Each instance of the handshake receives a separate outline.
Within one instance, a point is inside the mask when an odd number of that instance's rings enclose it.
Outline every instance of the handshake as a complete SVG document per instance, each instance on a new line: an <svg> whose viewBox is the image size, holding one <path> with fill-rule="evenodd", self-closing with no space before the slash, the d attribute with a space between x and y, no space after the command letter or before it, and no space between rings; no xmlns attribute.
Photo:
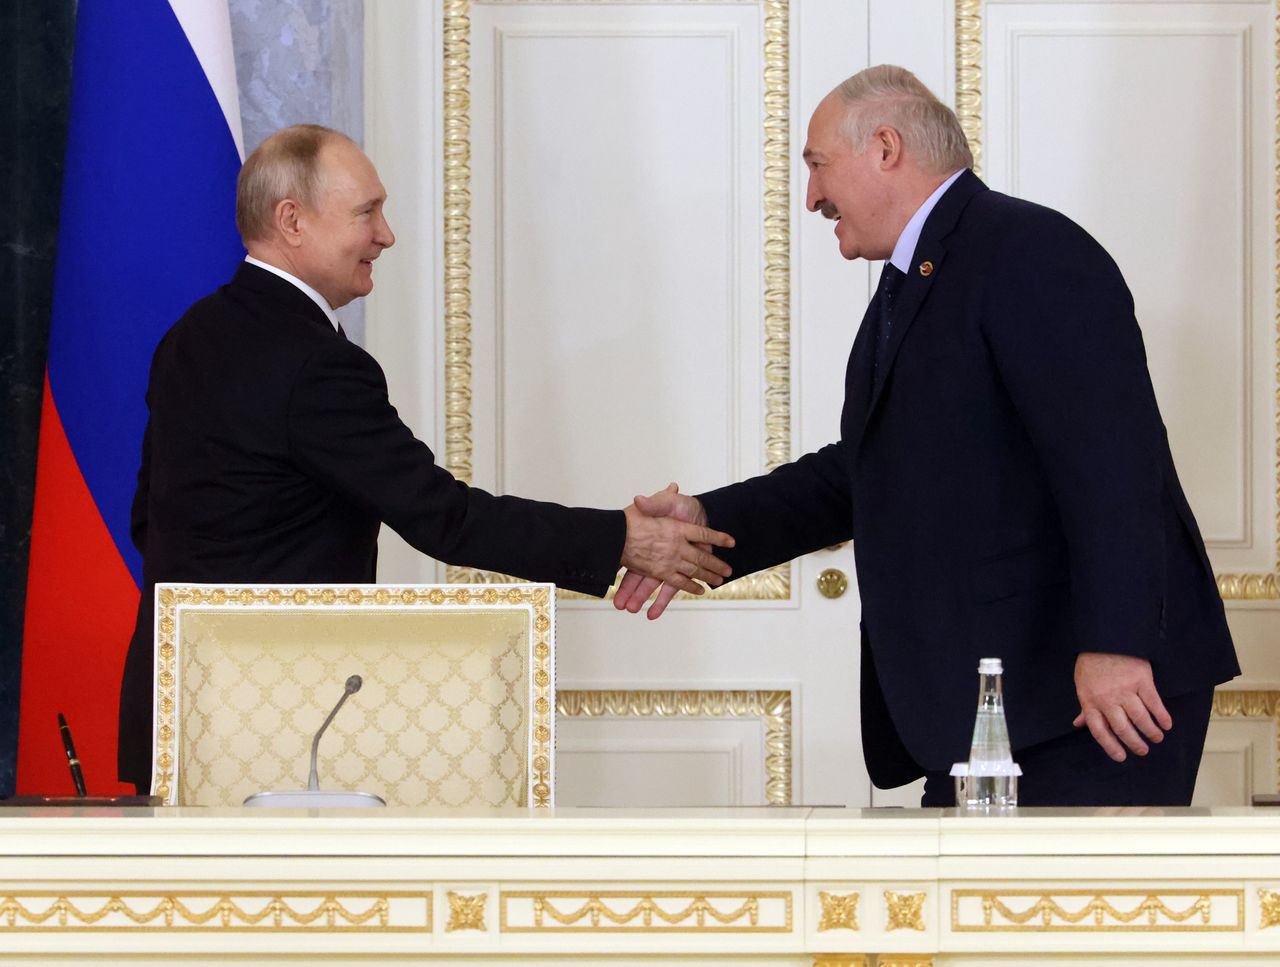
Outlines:
<svg viewBox="0 0 1280 967"><path fill-rule="evenodd" d="M705 510L695 497L679 493L677 484L673 483L650 497L637 496L634 503L625 509L627 532L621 563L627 569L614 597L615 609L637 613L656 589L659 593L647 612L648 619L658 619L679 590L702 595L704 588L698 581L717 587L733 573L729 565L715 556L711 547L733 548L735 541L730 535L707 528Z"/></svg>

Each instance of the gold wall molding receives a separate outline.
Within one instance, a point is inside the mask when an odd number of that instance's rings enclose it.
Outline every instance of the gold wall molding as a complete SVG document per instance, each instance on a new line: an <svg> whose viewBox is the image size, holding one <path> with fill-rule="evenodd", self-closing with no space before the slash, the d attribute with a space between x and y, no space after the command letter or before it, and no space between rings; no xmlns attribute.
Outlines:
<svg viewBox="0 0 1280 967"><path fill-rule="evenodd" d="M820 890L821 917L817 928L819 932L839 929L858 930L857 909L859 893L835 894Z"/></svg>
<svg viewBox="0 0 1280 967"><path fill-rule="evenodd" d="M370 893L237 891L232 893L190 891L161 894L144 891L64 890L53 892L28 892L0 897L0 932L176 931L193 932L431 932L431 891Z"/></svg>
<svg viewBox="0 0 1280 967"><path fill-rule="evenodd" d="M917 954L879 954L876 960L875 967L933 967L933 957Z"/></svg>
<svg viewBox="0 0 1280 967"><path fill-rule="evenodd" d="M472 366L470 64L470 0L444 0L444 174L445 436L444 467L458 480L471 484L473 471ZM765 468L766 472L791 461L791 318L789 0L732 0L763 8L764 320L765 389L764 394ZM785 563L697 595L679 594L685 600L790 600L792 565ZM450 566L446 571L449 583L510 583L521 579L473 568ZM587 595L560 591L565 600L589 599ZM599 5L623 0L560 0ZM536 5L544 0L499 0ZM691 6L718 0L681 0Z"/></svg>
<svg viewBox="0 0 1280 967"><path fill-rule="evenodd" d="M1266 929L1280 925L1280 892L1263 889L1259 889L1260 913L1259 929Z"/></svg>
<svg viewBox="0 0 1280 967"><path fill-rule="evenodd" d="M760 718L764 725L765 801L771 805L791 805L792 738L791 691L603 690L558 690L556 697L556 711L559 716L574 718Z"/></svg>
<svg viewBox="0 0 1280 967"><path fill-rule="evenodd" d="M925 892L913 893L899 893L885 889L884 894L886 904L887 926L888 931L901 929L923 931L927 929L923 919L923 906L927 896Z"/></svg>
<svg viewBox="0 0 1280 967"><path fill-rule="evenodd" d="M446 932L469 930L486 931L484 916L487 900L487 893L468 895L449 890L447 894L450 911L446 928Z"/></svg>
<svg viewBox="0 0 1280 967"><path fill-rule="evenodd" d="M790 892L665 891L646 894L623 891L503 891L500 896L500 931L504 933L588 932L635 933L733 933L790 932L792 928L792 898ZM514 915L514 905L528 900L527 920Z"/></svg>
<svg viewBox="0 0 1280 967"><path fill-rule="evenodd" d="M1067 931L1190 932L1244 931L1244 892L1237 889L1104 889L1100 890L1056 890L1049 893L1035 890L956 890L952 892L952 930L959 932Z"/></svg>
<svg viewBox="0 0 1280 967"><path fill-rule="evenodd" d="M822 954L815 957L813 967L870 967L870 961L866 955L856 954Z"/></svg>
<svg viewBox="0 0 1280 967"><path fill-rule="evenodd" d="M1280 0L1277 0L1273 41L1275 56L1273 102L1276 108L1273 141L1273 159L1276 178L1273 195L1274 267L1273 271L1275 323L1274 330L1274 374L1277 388L1274 403L1274 447L1272 453L1275 471L1275 531L1274 554L1276 564L1272 573L1220 573L1215 576L1219 593L1224 600L1280 600ZM982 17L985 0L955 0L955 49L956 113L974 155L974 172L980 174L983 137L982 109L983 49L984 42Z"/></svg>
<svg viewBox="0 0 1280 967"><path fill-rule="evenodd" d="M1218 689L1213 696L1212 715L1216 717L1234 717L1264 719L1271 719L1276 725L1276 758L1277 792L1280 792L1280 691L1242 690Z"/></svg>
<svg viewBox="0 0 1280 967"><path fill-rule="evenodd" d="M973 155L975 175L981 173L983 129L982 120L983 23L982 18L984 0L955 0L955 91L956 113Z"/></svg>
<svg viewBox="0 0 1280 967"><path fill-rule="evenodd" d="M157 734L152 789L168 805L174 805L177 732L176 714L178 698L177 645L180 611L185 608L228 608L295 607L348 609L427 605L438 608L489 606L521 606L530 609L531 701L529 713L532 739L528 772L532 805L550 808L553 799L552 754L553 721L552 716L554 600L547 585L510 585L506 586L441 586L261 587L163 586L158 589L156 673Z"/></svg>

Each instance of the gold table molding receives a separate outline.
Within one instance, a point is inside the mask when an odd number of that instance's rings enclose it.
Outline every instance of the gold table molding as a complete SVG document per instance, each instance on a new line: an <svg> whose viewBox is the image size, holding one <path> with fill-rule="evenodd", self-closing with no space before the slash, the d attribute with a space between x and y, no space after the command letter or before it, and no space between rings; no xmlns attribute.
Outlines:
<svg viewBox="0 0 1280 967"><path fill-rule="evenodd" d="M736 809L568 809L280 811L196 809L0 809L0 964L79 962L91 955L120 962L214 963L221 959L372 964L404 958L440 964L656 962L792 965L972 965L987 957L1013 963L1029 957L1044 965L1197 958L1201 963L1258 963L1280 955L1280 810L1026 810L1008 817L962 817L943 811L749 807Z"/></svg>

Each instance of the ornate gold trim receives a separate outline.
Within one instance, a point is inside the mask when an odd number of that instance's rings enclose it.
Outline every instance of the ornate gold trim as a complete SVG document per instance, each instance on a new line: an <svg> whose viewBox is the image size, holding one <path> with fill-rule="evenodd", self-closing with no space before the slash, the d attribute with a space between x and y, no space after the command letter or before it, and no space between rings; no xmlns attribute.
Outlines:
<svg viewBox="0 0 1280 967"><path fill-rule="evenodd" d="M1280 926L1280 892L1259 889L1260 913L1259 929L1266 929L1276 926Z"/></svg>
<svg viewBox="0 0 1280 967"><path fill-rule="evenodd" d="M821 917L817 928L818 932L822 932L839 929L859 930L857 919L857 906L860 894L856 893L844 894L835 894L819 890L819 898L821 906Z"/></svg>
<svg viewBox="0 0 1280 967"><path fill-rule="evenodd" d="M876 967L933 967L933 956L914 954L879 954L876 963Z"/></svg>
<svg viewBox="0 0 1280 967"><path fill-rule="evenodd" d="M906 894L885 890L884 895L886 903L887 931L902 929L923 931L927 929L922 916L924 902L927 896L925 892Z"/></svg>
<svg viewBox="0 0 1280 967"><path fill-rule="evenodd" d="M446 893L450 909L449 919L445 928L446 932L469 930L486 931L484 916L487 900L487 893L464 895L451 890Z"/></svg>
<svg viewBox="0 0 1280 967"><path fill-rule="evenodd" d="M472 368L470 171L470 24L468 0L445 0L443 10L443 187L443 212L445 395L445 467L458 479L469 484L472 476ZM451 575L451 583L485 583L462 580Z"/></svg>
<svg viewBox="0 0 1280 967"><path fill-rule="evenodd" d="M445 466L459 481L472 482L471 354L470 181L469 0L446 0L444 12L445 356ZM771 470L791 460L790 245L790 179L789 0L748 0L763 6L764 172L764 240L765 470ZM685 600L789 600L791 596L791 564L785 563L698 595L679 594ZM446 579L451 583L504 584L520 579L468 567L449 566ZM585 600L590 596L560 590L564 600Z"/></svg>
<svg viewBox="0 0 1280 967"><path fill-rule="evenodd" d="M1271 573L1221 573L1216 575L1218 591L1222 600L1280 600L1280 2L1276 4L1274 44L1275 82L1275 135L1273 149L1276 178L1273 213L1275 237L1275 378L1277 387L1274 406L1275 440L1274 454L1276 475L1275 496L1275 570ZM983 133L982 116L982 78L983 56L982 14L985 0L956 0L955 19L956 113L974 155L974 171L979 174Z"/></svg>
<svg viewBox="0 0 1280 967"><path fill-rule="evenodd" d="M762 718L764 726L765 801L771 805L791 805L791 691L714 691L600 690L559 690L556 696L556 713L563 717L662 718Z"/></svg>
<svg viewBox="0 0 1280 967"><path fill-rule="evenodd" d="M554 626L554 599L546 585L524 585L496 586L329 586L325 587L163 586L158 587L155 748L152 789L168 805L174 805L177 734L177 635L181 609L192 608L307 607L333 607L337 608L429 605L433 607L524 606L530 609L530 636L532 691L529 770L530 798L534 807L551 807L553 798L552 749L554 722L551 714L554 662L551 644Z"/></svg>
<svg viewBox="0 0 1280 967"><path fill-rule="evenodd" d="M432 928L431 891L364 893L243 891L238 893L117 891L66 890L27 892L0 896L0 932L172 931L233 932L358 932L377 933L430 932ZM392 901L400 898L423 902L423 924L398 926L391 924ZM27 905L30 900L50 900L49 904L39 910ZM369 904L361 911L347 908L355 900ZM125 918L129 923L103 923L113 915ZM309 909L298 901L316 901ZM93 901L82 907L76 900Z"/></svg>
<svg viewBox="0 0 1280 967"><path fill-rule="evenodd" d="M982 17L984 0L955 0L955 91L956 113L973 155L975 174L981 174L982 146L982 78L983 52Z"/></svg>
<svg viewBox="0 0 1280 967"><path fill-rule="evenodd" d="M1219 717L1234 717L1271 719L1275 722L1277 747L1275 751L1277 774L1277 792L1280 792L1280 691L1237 690L1217 689L1214 695L1211 715Z"/></svg>
<svg viewBox="0 0 1280 967"><path fill-rule="evenodd" d="M1203 932L1244 931L1244 890L1220 889L1124 889L1068 890L1048 892L1033 890L956 890L952 892L952 930L958 932L1092 932L1096 931L1157 932ZM1236 899L1236 923L1212 924L1214 898ZM960 902L970 898L979 898L982 909L982 923L961 923ZM1013 897L1033 898L1030 906L1015 911L1004 900ZM1137 897L1139 902L1131 908L1121 910L1110 901L1120 897ZM1088 899L1076 909L1067 909L1058 900L1065 897L1083 897ZM1177 910L1164 901L1175 897L1190 898L1190 905Z"/></svg>
<svg viewBox="0 0 1280 967"><path fill-rule="evenodd" d="M505 933L589 932L669 933L673 932L734 933L790 932L792 928L792 898L789 892L666 891L650 894L622 891L559 892L535 891L503 891L500 895L500 932ZM532 899L533 921L532 926L514 926L509 922L507 903L516 899ZM760 925L762 900L783 900L785 910L784 925ZM575 910L559 910L551 900L575 900L581 903ZM668 900L689 900L683 908L673 911L665 910L659 902ZM624 909L616 909L604 901L611 899L634 900L634 904ZM731 902L717 906L711 900L726 900Z"/></svg>
<svg viewBox="0 0 1280 967"><path fill-rule="evenodd" d="M813 967L870 967L870 961L866 955L858 954L821 954L815 956Z"/></svg>

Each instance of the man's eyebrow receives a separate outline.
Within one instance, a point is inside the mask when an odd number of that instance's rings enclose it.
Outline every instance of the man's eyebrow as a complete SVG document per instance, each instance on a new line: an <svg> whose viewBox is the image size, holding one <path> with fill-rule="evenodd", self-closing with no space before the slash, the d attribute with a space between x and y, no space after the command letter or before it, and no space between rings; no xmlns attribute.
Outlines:
<svg viewBox="0 0 1280 967"><path fill-rule="evenodd" d="M802 158L807 161L819 154L810 147L806 147L803 151Z"/></svg>

